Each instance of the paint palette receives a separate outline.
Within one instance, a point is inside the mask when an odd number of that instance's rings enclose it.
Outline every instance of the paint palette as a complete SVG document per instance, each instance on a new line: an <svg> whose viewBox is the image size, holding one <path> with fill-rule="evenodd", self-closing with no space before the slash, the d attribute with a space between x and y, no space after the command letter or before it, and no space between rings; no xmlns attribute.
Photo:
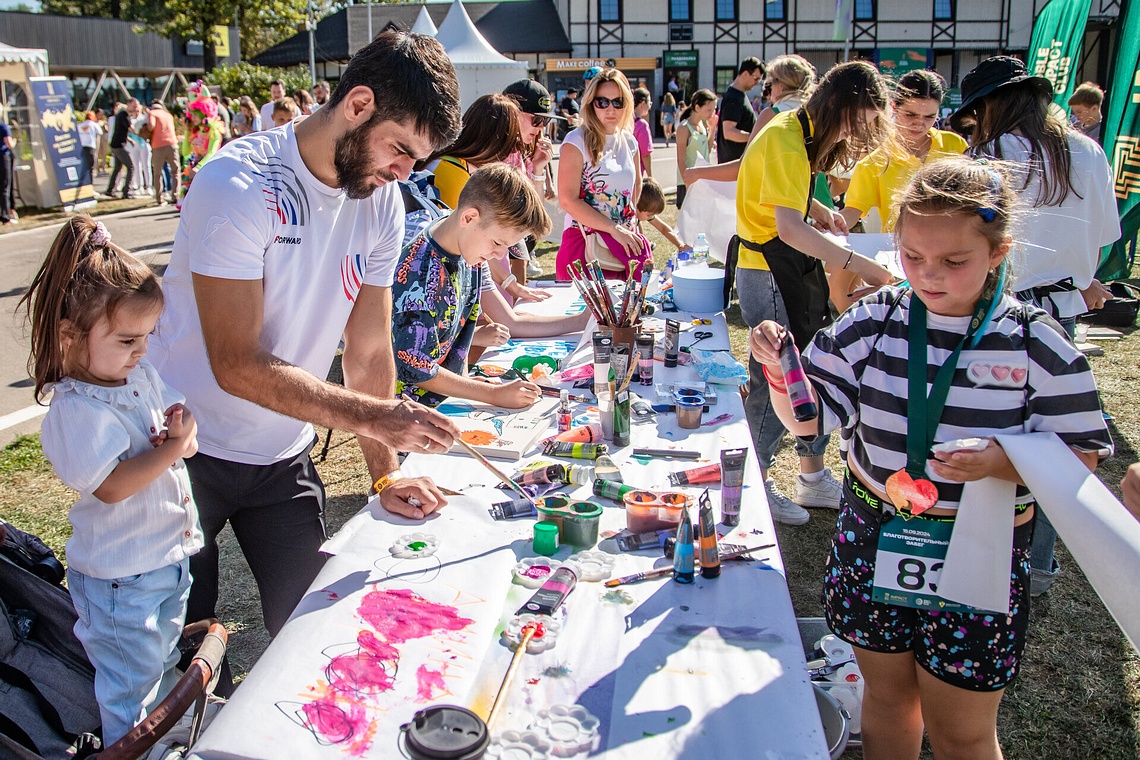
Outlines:
<svg viewBox="0 0 1140 760"><path fill-rule="evenodd" d="M561 629L561 622L549 616L524 613L511 619L504 630L502 636L505 645L512 650L516 649L521 641L524 629L529 625L535 625L538 629L529 642L526 650L528 654L535 654L552 648L556 645Z"/></svg>
<svg viewBox="0 0 1140 760"><path fill-rule="evenodd" d="M545 734L552 744L551 754L557 757L573 757L581 752L591 750L599 734L600 720L579 705L555 705L547 709L542 709L537 713L531 729Z"/></svg>
<svg viewBox="0 0 1140 760"><path fill-rule="evenodd" d="M546 760L553 748L552 743L542 734L532 731L518 731L508 730L496 737L483 756L495 760Z"/></svg>
<svg viewBox="0 0 1140 760"><path fill-rule="evenodd" d="M433 556L437 551L439 544L438 538L432 534L417 532L400 536L389 549L392 556L403 559L412 559Z"/></svg>
<svg viewBox="0 0 1140 760"><path fill-rule="evenodd" d="M539 588L548 578L553 571L559 567L561 563L546 557L526 557L517 563L513 570L515 582L528 588Z"/></svg>
<svg viewBox="0 0 1140 760"><path fill-rule="evenodd" d="M571 555L566 563L573 563L578 571L579 580L593 582L606 580L611 576L615 561L615 556L599 551L584 551Z"/></svg>

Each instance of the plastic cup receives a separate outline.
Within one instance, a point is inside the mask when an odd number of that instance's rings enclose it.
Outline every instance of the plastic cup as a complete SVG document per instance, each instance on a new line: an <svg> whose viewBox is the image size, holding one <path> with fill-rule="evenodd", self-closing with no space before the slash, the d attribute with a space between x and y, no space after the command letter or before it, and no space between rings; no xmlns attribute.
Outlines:
<svg viewBox="0 0 1140 760"><path fill-rule="evenodd" d="M700 394L676 393L674 398L678 427L685 429L696 429L700 427L703 410L705 403L704 396Z"/></svg>

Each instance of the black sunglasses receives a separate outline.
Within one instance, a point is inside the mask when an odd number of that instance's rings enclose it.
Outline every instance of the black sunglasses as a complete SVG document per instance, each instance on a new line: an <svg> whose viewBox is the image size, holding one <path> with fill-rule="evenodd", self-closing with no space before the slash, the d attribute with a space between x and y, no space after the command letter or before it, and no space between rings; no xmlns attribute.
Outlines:
<svg viewBox="0 0 1140 760"><path fill-rule="evenodd" d="M539 115L531 115L531 123L533 127L542 127L546 125L551 121L551 117L547 116Z"/></svg>
<svg viewBox="0 0 1140 760"><path fill-rule="evenodd" d="M624 99L622 97L612 98L614 99L598 96L593 99L592 104L596 110L603 110L612 107L619 110L625 107Z"/></svg>

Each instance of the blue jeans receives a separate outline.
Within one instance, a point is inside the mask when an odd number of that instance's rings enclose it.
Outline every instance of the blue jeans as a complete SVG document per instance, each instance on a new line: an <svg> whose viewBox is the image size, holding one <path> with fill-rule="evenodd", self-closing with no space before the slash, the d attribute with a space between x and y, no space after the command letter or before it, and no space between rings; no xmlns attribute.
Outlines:
<svg viewBox="0 0 1140 760"><path fill-rule="evenodd" d="M749 368L748 397L745 403L746 417L750 428L759 465L765 471L773 467L777 449L786 429L777 416L771 404L768 384L762 372L761 365L750 357L748 363ZM763 270L738 268L736 274L737 289L742 317L750 329L766 320L772 320L786 326L788 321L783 300L770 272ZM823 456L831 437L825 434L810 441L797 437L795 443L795 453L802 458Z"/></svg>
<svg viewBox="0 0 1140 760"><path fill-rule="evenodd" d="M95 669L95 691L100 711L105 746L115 742L141 721L169 692L178 680L176 665L179 659L178 642L183 628L191 581L188 559L142 574L107 580L90 577L71 569L67 571L68 585L78 617L74 631Z"/></svg>

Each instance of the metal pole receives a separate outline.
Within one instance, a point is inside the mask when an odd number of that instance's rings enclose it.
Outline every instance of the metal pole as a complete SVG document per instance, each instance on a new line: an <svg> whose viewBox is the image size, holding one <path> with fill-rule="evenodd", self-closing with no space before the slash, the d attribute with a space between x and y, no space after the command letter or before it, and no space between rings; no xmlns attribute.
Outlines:
<svg viewBox="0 0 1140 760"><path fill-rule="evenodd" d="M312 0L308 0L308 16L307 20L309 49L309 59L310 87L314 86L316 82L315 67L315 40L314 42L315 26L314 13Z"/></svg>
<svg viewBox="0 0 1140 760"><path fill-rule="evenodd" d="M370 43L373 38L372 7L372 0L368 0L367 5L367 26L368 42Z"/></svg>

